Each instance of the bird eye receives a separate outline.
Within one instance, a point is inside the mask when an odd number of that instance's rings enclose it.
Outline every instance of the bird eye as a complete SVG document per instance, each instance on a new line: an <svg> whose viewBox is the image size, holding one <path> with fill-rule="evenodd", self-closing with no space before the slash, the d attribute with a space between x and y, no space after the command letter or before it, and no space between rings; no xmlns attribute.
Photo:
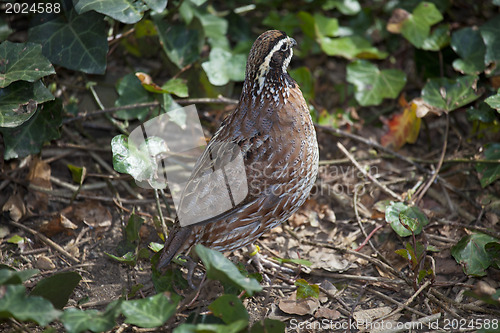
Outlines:
<svg viewBox="0 0 500 333"><path fill-rule="evenodd" d="M286 51L288 47L287 46L285 43L283 44L282 45L280 49L282 51Z"/></svg>

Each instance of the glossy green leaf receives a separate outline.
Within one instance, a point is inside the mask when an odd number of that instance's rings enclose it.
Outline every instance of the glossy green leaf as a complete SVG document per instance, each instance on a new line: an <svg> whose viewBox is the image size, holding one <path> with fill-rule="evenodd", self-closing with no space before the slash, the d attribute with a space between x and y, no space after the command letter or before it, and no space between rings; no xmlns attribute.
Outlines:
<svg viewBox="0 0 500 333"><path fill-rule="evenodd" d="M91 74L104 74L106 67L106 58L108 50L108 44L106 36L106 27L103 16L92 11L84 14L79 15L72 9L71 11L33 27L29 31L29 41L42 44L42 52L53 64L57 64L72 70L80 71Z"/></svg>
<svg viewBox="0 0 500 333"><path fill-rule="evenodd" d="M134 242L140 239L139 231L144 222L144 219L138 215L134 213L130 215L130 217L125 228L126 238L129 242Z"/></svg>
<svg viewBox="0 0 500 333"><path fill-rule="evenodd" d="M444 78L436 78L428 80L422 91L422 96L425 102L436 107L448 112L455 110L475 100L479 97L476 93L475 88L478 77L474 76L462 76L455 80Z"/></svg>
<svg viewBox="0 0 500 333"><path fill-rule="evenodd" d="M154 15L153 20L156 26L164 51L170 60L180 69L195 62L200 56L204 38L203 34L200 30L190 29L185 26L179 25L173 25L167 22L159 15Z"/></svg>
<svg viewBox="0 0 500 333"><path fill-rule="evenodd" d="M40 296L47 300L49 300L56 309L62 310L67 303L74 290L82 278L77 272L60 272L45 278L38 282L35 288L30 293L31 296Z"/></svg>
<svg viewBox="0 0 500 333"><path fill-rule="evenodd" d="M338 20L335 18L327 17L319 13L314 13L314 23L317 37L320 38L327 36L328 37L334 37L336 34L339 27Z"/></svg>
<svg viewBox="0 0 500 333"><path fill-rule="evenodd" d="M487 22L480 27L480 32L483 38L486 48L485 63L488 64L494 62L500 62L500 15L496 15Z"/></svg>
<svg viewBox="0 0 500 333"><path fill-rule="evenodd" d="M45 326L59 317L62 313L53 307L50 301L38 296L27 296L25 287L22 285L16 285L10 284L5 286L5 290L2 291L2 296L0 299L0 318L10 318L12 317L22 321L34 321L40 325Z"/></svg>
<svg viewBox="0 0 500 333"><path fill-rule="evenodd" d="M312 75L310 71L307 67L304 66L293 69L289 69L288 72L292 78L296 80L299 85L302 92L306 100L310 100L314 99L315 95L314 87L314 83Z"/></svg>
<svg viewBox="0 0 500 333"><path fill-rule="evenodd" d="M434 29L428 37L423 41L422 48L425 50L438 51L449 45L450 41L450 24L442 24Z"/></svg>
<svg viewBox="0 0 500 333"><path fill-rule="evenodd" d="M159 13L165 10L166 6L167 6L168 0L144 0L144 1L148 6L148 7L154 11Z"/></svg>
<svg viewBox="0 0 500 333"><path fill-rule="evenodd" d="M153 102L154 98L152 94L148 93L143 87L140 81L133 72L125 76L118 82L116 87L119 97L115 102L115 106L123 106L132 104ZM137 108L126 110L120 110L115 112L114 114L117 118L125 120L138 119L143 121L150 111L150 109L146 107Z"/></svg>
<svg viewBox="0 0 500 333"><path fill-rule="evenodd" d="M412 235L412 230L414 235L418 235L422 231L423 227L427 225L429 221L423 212L417 207L413 206L411 207L401 202L396 202L386 207L385 216L386 221L390 224L392 228L398 235L402 237L406 237Z"/></svg>
<svg viewBox="0 0 500 333"><path fill-rule="evenodd" d="M324 10L329 10L338 9L342 14L347 15L355 15L361 11L361 7L358 1L356 0L326 0L322 6Z"/></svg>
<svg viewBox="0 0 500 333"><path fill-rule="evenodd" d="M161 326L175 313L179 299L179 297L175 294L170 294L177 297L168 298L164 293L161 293L147 298L123 302L121 306L122 313L125 317L125 322L134 325L145 328L151 328Z"/></svg>
<svg viewBox="0 0 500 333"><path fill-rule="evenodd" d="M4 156L5 159L18 158L33 154L39 153L42 146L46 142L60 137L59 127L61 126L62 118L62 107L60 99L43 104L34 116L20 126L13 128L0 128L0 131L3 135L5 147Z"/></svg>
<svg viewBox="0 0 500 333"><path fill-rule="evenodd" d="M245 307L241 301L236 295L227 294L219 297L208 306L215 316L220 318L227 324L240 320L249 320L249 316L247 312Z"/></svg>
<svg viewBox="0 0 500 333"><path fill-rule="evenodd" d="M55 71L51 63L42 54L42 49L41 45L33 43L13 43L9 41L6 41L0 44L0 88L4 88L13 82L20 80L31 82L36 81L43 77L51 74L55 74Z"/></svg>
<svg viewBox="0 0 500 333"><path fill-rule="evenodd" d="M359 60L351 63L347 66L347 81L353 84L356 88L355 97L358 102L363 106L380 104L384 98L396 98L406 83L406 75L402 71L393 69L383 70L379 70L376 65L363 60Z"/></svg>
<svg viewBox="0 0 500 333"><path fill-rule="evenodd" d="M491 266L497 269L500 269L500 242L490 242L485 245L485 250L488 255L490 258L491 262Z"/></svg>
<svg viewBox="0 0 500 333"><path fill-rule="evenodd" d="M142 19L143 14L148 8L142 0L133 0L129 1L125 0L78 0L75 4L75 10L80 14L93 10L100 13L111 17L114 19L123 23L132 24L137 22Z"/></svg>
<svg viewBox="0 0 500 333"><path fill-rule="evenodd" d="M259 333L263 332L270 333L285 333L286 331L286 323L279 320L267 318L266 317L263 321L259 321L255 323L254 324L250 330L250 333Z"/></svg>
<svg viewBox="0 0 500 333"><path fill-rule="evenodd" d="M461 58L453 61L453 68L458 71L464 74L471 74L473 75L478 74L485 69L485 59L486 47L479 31L473 28L467 27L454 32L451 41L451 46L453 49Z"/></svg>
<svg viewBox="0 0 500 333"><path fill-rule="evenodd" d="M487 98L485 101L479 102L477 106L474 105L469 107L466 112L468 120L473 121L477 120L485 123L489 123L493 122L496 118L497 111L491 107L486 103ZM500 93L499 95L499 103L500 101ZM500 108L500 103L499 106Z"/></svg>
<svg viewBox="0 0 500 333"><path fill-rule="evenodd" d="M483 188L491 184L495 181L500 178L500 164L486 163L476 163L475 168L479 175L481 185ZM487 145L484 151L485 159L492 160L500 160L500 143L493 143L488 145Z"/></svg>
<svg viewBox="0 0 500 333"><path fill-rule="evenodd" d="M106 255L115 260L123 264L125 264L133 267L134 266L136 265L137 261L137 256L132 252L128 252L121 256L117 256L107 253L105 253Z"/></svg>
<svg viewBox="0 0 500 333"><path fill-rule="evenodd" d="M209 57L209 61L202 63L202 66L211 84L218 86L226 85L230 81L243 81L245 77L246 56L242 54L233 55L231 52L218 48L213 48L210 53Z"/></svg>
<svg viewBox="0 0 500 333"><path fill-rule="evenodd" d="M413 11L402 24L401 34L417 48L422 48L426 39L429 37L431 26L441 21L444 18L434 4L429 2L421 2Z"/></svg>
<svg viewBox="0 0 500 333"><path fill-rule="evenodd" d="M37 81L33 83L22 81L11 83L7 88L0 89L0 127L14 128L21 125L27 121L37 113L37 107L43 103L54 99L54 97L41 81Z"/></svg>
<svg viewBox="0 0 500 333"><path fill-rule="evenodd" d="M497 92L497 94L491 96L485 99L485 101L490 107L496 109L499 113L500 111L500 88Z"/></svg>
<svg viewBox="0 0 500 333"><path fill-rule="evenodd" d="M256 280L248 278L242 275L234 264L226 258L219 252L205 247L198 243L195 248L197 254L203 262L207 271L207 277L214 280L218 280L223 283L230 284L245 290L250 295L263 289Z"/></svg>
<svg viewBox="0 0 500 333"><path fill-rule="evenodd" d="M362 37L354 35L353 36L334 38L324 37L319 40L321 48L327 55L334 56L340 56L349 59L384 59L387 57L388 53L380 51L375 47L371 45L369 41Z"/></svg>
<svg viewBox="0 0 500 333"><path fill-rule="evenodd" d="M177 327L173 331L173 333L236 333L245 332L243 331L248 325L248 320L240 320L234 322L230 324L222 324L200 323L195 325L193 324L183 324Z"/></svg>
<svg viewBox="0 0 500 333"><path fill-rule="evenodd" d="M188 88L186 83L184 80L176 78L177 79L171 79L165 83L161 88L165 90L169 93L177 95L179 97L188 97Z"/></svg>
<svg viewBox="0 0 500 333"><path fill-rule="evenodd" d="M462 238L456 245L451 248L451 254L459 264L461 264L465 274L473 276L486 276L486 270L491 264L491 259L485 249L485 245L491 242L498 242L500 241L488 235L480 233L473 233Z"/></svg>
<svg viewBox="0 0 500 333"><path fill-rule="evenodd" d="M0 270L0 287L1 285L12 284L21 284L36 274L40 271L36 269L29 269L18 271L17 271L13 269L3 268L1 269Z"/></svg>
<svg viewBox="0 0 500 333"><path fill-rule="evenodd" d="M295 281L294 285L297 286L297 296L296 294L297 299L302 299L310 297L318 298L319 296L319 286L315 284L309 284L306 280L302 279L299 279Z"/></svg>
<svg viewBox="0 0 500 333"><path fill-rule="evenodd" d="M80 185L83 184L86 174L86 168L84 167L79 167L72 164L67 164L67 166L72 176L73 182L74 182Z"/></svg>
<svg viewBox="0 0 500 333"><path fill-rule="evenodd" d="M119 314L121 302L119 301L114 301L108 305L105 311L100 311L91 309L89 310L82 310L74 308L70 308L66 309L60 319L64 325L65 329L70 333L78 333L90 330L93 332L101 332L108 331L113 328L116 324L115 320Z"/></svg>

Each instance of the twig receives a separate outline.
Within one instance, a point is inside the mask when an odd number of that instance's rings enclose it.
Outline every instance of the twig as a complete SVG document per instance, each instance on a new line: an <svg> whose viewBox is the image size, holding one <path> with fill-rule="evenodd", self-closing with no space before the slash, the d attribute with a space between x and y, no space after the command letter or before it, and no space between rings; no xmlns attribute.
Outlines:
<svg viewBox="0 0 500 333"><path fill-rule="evenodd" d="M154 107L159 106L159 101L154 102L140 103L134 104L115 107L109 108L100 109L82 113L72 118L68 118L63 120L63 124L67 124L76 121L94 117L95 116L104 114L111 113L121 110L129 110L138 108L149 107Z"/></svg>
<svg viewBox="0 0 500 333"><path fill-rule="evenodd" d="M78 259L73 256L63 248L61 246L54 242L50 239L37 231L17 222L11 221L9 223L19 228L29 232L35 236L39 238L45 243L53 248L62 254L74 263L79 264L80 262Z"/></svg>
<svg viewBox="0 0 500 333"><path fill-rule="evenodd" d="M391 302L395 304L399 307L401 306L403 308L415 314L423 317L428 316L424 313L419 311L412 308L407 305L400 302L376 290L371 287L367 287L367 290L372 293L379 297Z"/></svg>
<svg viewBox="0 0 500 333"><path fill-rule="evenodd" d="M400 327L389 329L384 329L384 333L389 333L410 332L418 332L422 331L422 327L424 326L421 325L427 325L430 323L436 322L441 317L441 313L437 313L432 315L426 316L415 321L407 322L403 325Z"/></svg>
<svg viewBox="0 0 500 333"><path fill-rule="evenodd" d="M361 245L356 249L355 250L356 252L360 251L368 242L374 252L381 256L379 252L373 244L370 239L376 231L383 227L381 226L383 225L377 225L373 231L368 235L367 234L362 223L358 210L358 191L360 187L361 186L356 186L353 198L353 206L357 222L359 227L365 238L365 239Z"/></svg>
<svg viewBox="0 0 500 333"><path fill-rule="evenodd" d="M386 186L381 183L364 169L354 158L340 142L337 142L337 147L347 156L360 172L362 172L364 176L371 180L373 183L379 187L386 193L394 198L399 201L403 201L402 197L391 190Z"/></svg>
<svg viewBox="0 0 500 333"><path fill-rule="evenodd" d="M415 201L415 205L416 205L420 202L427 191L434 182L436 179L443 164L444 158L446 154L447 144L450 124L449 123L449 115L446 111L445 113L446 117L446 122L445 133L443 141L443 145L439 162L431 177L426 184Z"/></svg>

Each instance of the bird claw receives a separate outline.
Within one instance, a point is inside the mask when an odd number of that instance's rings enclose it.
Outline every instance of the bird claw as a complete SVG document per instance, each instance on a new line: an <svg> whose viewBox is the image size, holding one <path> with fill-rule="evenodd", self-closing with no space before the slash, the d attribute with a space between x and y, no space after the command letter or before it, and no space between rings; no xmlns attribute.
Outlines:
<svg viewBox="0 0 500 333"><path fill-rule="evenodd" d="M271 280L268 275L264 270L264 266L274 271L279 271L290 274L296 274L293 270L281 265L279 265L268 259L264 256L260 254L260 248L256 245L251 245L248 247L250 254L250 258L247 263L253 263L256 267L258 272L262 275L264 282L270 285L271 284Z"/></svg>
<svg viewBox="0 0 500 333"><path fill-rule="evenodd" d="M180 255L182 256L177 256L180 258L186 260L183 264L183 266L187 268L188 272L186 277L189 287L194 290L198 289L193 283L192 279L194 275L195 270L198 264L198 263L188 256Z"/></svg>

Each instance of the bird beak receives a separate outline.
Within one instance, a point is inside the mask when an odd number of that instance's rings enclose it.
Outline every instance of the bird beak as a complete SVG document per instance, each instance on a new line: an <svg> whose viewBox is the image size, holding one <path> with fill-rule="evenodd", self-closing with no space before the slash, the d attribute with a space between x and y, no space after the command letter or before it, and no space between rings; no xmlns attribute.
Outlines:
<svg viewBox="0 0 500 333"><path fill-rule="evenodd" d="M290 47L293 47L297 45L297 43L295 39L290 37L289 36L290 43Z"/></svg>

